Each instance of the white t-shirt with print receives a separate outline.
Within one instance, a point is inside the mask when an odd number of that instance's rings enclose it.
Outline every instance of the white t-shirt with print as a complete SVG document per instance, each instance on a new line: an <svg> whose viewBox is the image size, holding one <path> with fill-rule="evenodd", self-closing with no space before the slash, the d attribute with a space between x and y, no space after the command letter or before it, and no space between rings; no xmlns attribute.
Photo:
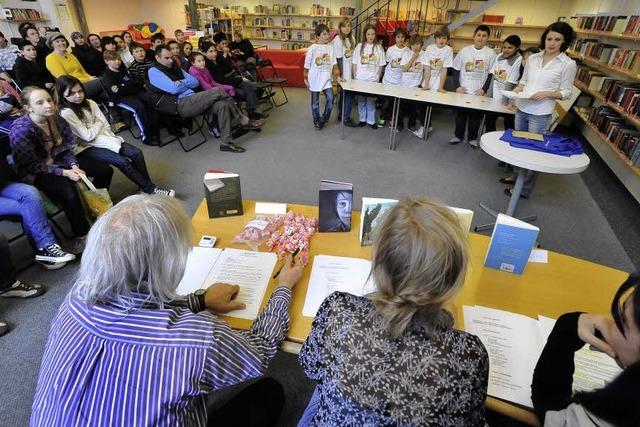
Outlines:
<svg viewBox="0 0 640 427"><path fill-rule="evenodd" d="M503 103L507 102L507 98L502 95L502 91L514 86L517 85L520 78L520 69L522 58L519 54L514 58L504 59L501 53L496 59L490 73L493 74L492 89L492 98L497 101Z"/></svg>
<svg viewBox="0 0 640 427"><path fill-rule="evenodd" d="M446 45L442 48L438 48L435 43L428 46L424 51L429 65L430 71L429 89L431 92L435 92L439 89L440 83L440 74L443 69L450 68L453 66L453 51L450 46Z"/></svg>
<svg viewBox="0 0 640 427"><path fill-rule="evenodd" d="M337 63L332 44L321 44L315 43L309 47L305 56L305 61L304 68L308 70L309 89L313 92L319 92L332 87L332 67Z"/></svg>
<svg viewBox="0 0 640 427"><path fill-rule="evenodd" d="M353 56L354 46L352 46L349 38L347 38L343 41L340 37L340 35L336 35L333 40L332 43L336 59L343 58L342 65L342 77L347 81L352 80L352 70Z"/></svg>
<svg viewBox="0 0 640 427"><path fill-rule="evenodd" d="M410 51L409 47L399 48L396 44L387 49L385 60L387 65L386 66L382 82L386 84L400 84L403 72L400 63L405 53Z"/></svg>
<svg viewBox="0 0 640 427"><path fill-rule="evenodd" d="M377 82L379 81L379 75L378 70L386 64L384 51L381 45L377 44L368 44L359 43L354 51L353 62L356 68L354 79L357 80Z"/></svg>
<svg viewBox="0 0 640 427"><path fill-rule="evenodd" d="M422 49L414 61L412 66L408 71L403 71L401 79L400 85L404 87L418 87L422 84L424 68L428 66L428 61L426 53ZM401 62L403 66L409 63L410 60L413 56L413 51L404 52Z"/></svg>
<svg viewBox="0 0 640 427"><path fill-rule="evenodd" d="M453 68L460 72L460 86L465 87L468 94L472 94L477 90L482 88L487 78L495 60L496 54L493 50L486 46L481 49L476 49L472 44L459 51L453 61Z"/></svg>

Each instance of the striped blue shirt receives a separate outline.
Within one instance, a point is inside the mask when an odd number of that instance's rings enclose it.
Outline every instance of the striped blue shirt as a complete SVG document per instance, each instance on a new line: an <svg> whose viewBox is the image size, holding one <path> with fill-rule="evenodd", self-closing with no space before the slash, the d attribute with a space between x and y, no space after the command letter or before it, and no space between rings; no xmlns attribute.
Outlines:
<svg viewBox="0 0 640 427"><path fill-rule="evenodd" d="M183 307L168 305L163 309L140 298L132 298L128 308L116 303L89 305L70 294L60 308L53 322L43 357L31 415L31 426L129 426L168 425L203 426L207 425L206 394L263 374L288 329L291 290L280 286L273 293L267 305L248 331L234 331L226 323L206 311L194 313Z"/></svg>

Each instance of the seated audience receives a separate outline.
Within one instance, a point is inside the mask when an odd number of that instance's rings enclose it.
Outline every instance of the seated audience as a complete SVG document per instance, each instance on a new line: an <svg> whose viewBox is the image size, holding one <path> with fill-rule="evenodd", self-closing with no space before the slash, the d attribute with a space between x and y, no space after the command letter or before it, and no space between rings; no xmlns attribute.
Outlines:
<svg viewBox="0 0 640 427"><path fill-rule="evenodd" d="M117 51L120 55L120 59L127 69L134 61L132 54L129 49L128 45L127 45L122 37L118 35L114 35L113 39L116 43L117 47Z"/></svg>
<svg viewBox="0 0 640 427"><path fill-rule="evenodd" d="M634 273L619 287L611 305L611 317L577 312L562 315L557 321L548 339L535 369L532 384L532 399L536 414L545 427L570 427L601 426L632 427L637 426L640 419L640 273ZM624 370L614 380L603 387L589 392L572 393L575 353L586 344L614 358Z"/></svg>
<svg viewBox="0 0 640 427"><path fill-rule="evenodd" d="M176 29L174 32L175 39L181 46L184 42L185 44L185 36L183 31L179 29Z"/></svg>
<svg viewBox="0 0 640 427"><path fill-rule="evenodd" d="M96 34L93 33L88 35L87 40L88 44L92 46L95 49L101 52L102 52L102 44L100 36Z"/></svg>
<svg viewBox="0 0 640 427"><path fill-rule="evenodd" d="M184 69L185 69L183 66L187 63L187 59L182 56L180 44L176 41L172 41L167 42L167 47L170 49L175 65ZM189 69L187 65L186 69Z"/></svg>
<svg viewBox="0 0 640 427"><path fill-rule="evenodd" d="M17 58L19 55L19 50L17 46L10 44L1 31L0 34L0 72L12 71Z"/></svg>
<svg viewBox="0 0 640 427"><path fill-rule="evenodd" d="M55 80L49 71L37 61L37 50L28 40L24 40L18 44L21 54L16 61L14 66L15 80L19 87L23 88L29 86L35 86L50 90L52 90L54 85Z"/></svg>
<svg viewBox="0 0 640 427"><path fill-rule="evenodd" d="M106 36L101 39L101 50L104 54L104 51L108 50L115 51L117 50L117 46L116 42L113 37L109 36Z"/></svg>
<svg viewBox="0 0 640 427"><path fill-rule="evenodd" d="M126 47L130 50L132 43L134 43L133 38L130 32L126 31L124 31L121 35L121 36L125 43Z"/></svg>
<svg viewBox="0 0 640 427"><path fill-rule="evenodd" d="M250 118L255 119L261 119L269 116L258 111L258 98L254 86L233 68L226 40L222 40L218 45L207 43L203 44L204 52L207 58L207 68L215 81L222 84L234 86L237 99L246 101L246 109Z"/></svg>
<svg viewBox="0 0 640 427"><path fill-rule="evenodd" d="M23 114L22 106L16 96L6 91L3 84L0 84L0 131L7 133L15 120ZM1 153L0 157L2 157Z"/></svg>
<svg viewBox="0 0 640 427"><path fill-rule="evenodd" d="M110 98L115 102L125 104L134 109L141 122L142 142L148 145L158 145L158 117L153 107L153 100L151 94L144 89L144 80L130 73L122 64L118 52L106 51L104 54L104 61L108 67L102 77L102 81Z"/></svg>
<svg viewBox="0 0 640 427"><path fill-rule="evenodd" d="M240 288L236 285L217 283L206 289L177 300L175 291L183 275L193 236L191 221L177 200L168 197L135 195L126 198L101 216L91 230L76 281L53 320L41 367L32 408L31 425L40 426L81 424L97 425L136 424L170 425L275 426L283 405L283 389L274 379L263 379L250 386L221 408L207 413L206 397L218 390L260 376L265 372L288 328L291 290L302 274L302 265L287 257L276 288L249 331L235 331L211 312L222 313L244 308L244 304L235 300Z"/></svg>
<svg viewBox="0 0 640 427"><path fill-rule="evenodd" d="M206 51L206 49L204 49L204 43L210 43L215 44L210 37L209 35L205 36L199 37L198 42L198 51L202 52L200 53L205 53Z"/></svg>
<svg viewBox="0 0 640 427"><path fill-rule="evenodd" d="M260 128L260 123L252 120L242 114L230 96L221 89L215 88L195 94L194 90L198 85L198 80L180 68L175 66L171 52L166 45L157 46L156 65L148 70L148 77L151 88L155 93L155 106L158 111L168 114L178 114L184 118L196 117L201 114L206 113L216 118L221 140L220 150L238 153L245 152L244 148L238 146L233 143L232 128L231 124L232 118L237 119L244 128L256 130ZM209 126L209 132L215 136L216 132L213 126Z"/></svg>
<svg viewBox="0 0 640 427"><path fill-rule="evenodd" d="M164 34L160 33L153 34L150 39L151 48L146 51L146 59L152 62L156 60L156 51L157 47L165 44L165 38Z"/></svg>
<svg viewBox="0 0 640 427"><path fill-rule="evenodd" d="M154 61L146 60L146 52L143 46L136 43L132 43L131 48L132 54L134 58L134 61L131 65L128 70L130 74L145 81L148 79L148 70L154 65Z"/></svg>
<svg viewBox="0 0 640 427"><path fill-rule="evenodd" d="M16 120L11 128L10 135L10 144L17 173L21 181L33 185L48 196L52 201L61 205L77 238L74 252L80 252L84 244L84 239L90 227L84 214L79 194L74 184L81 179L80 174L86 174L94 178L93 183L97 188L109 188L113 172L110 167L87 158L77 159L73 153L76 143L75 137L64 119L57 117L55 104L48 92L40 88L28 86L21 93L21 100L28 113Z"/></svg>
<svg viewBox="0 0 640 427"><path fill-rule="evenodd" d="M213 79L209 71L206 67L206 58L202 53L198 52L192 54L190 61L192 64L189 69L189 73L195 77L204 91L216 87L220 87L231 96L235 96L235 88L230 85L224 85L220 84Z"/></svg>
<svg viewBox="0 0 640 427"><path fill-rule="evenodd" d="M186 42L182 44L182 55L189 60L193 52L193 47L191 43L190 42Z"/></svg>
<svg viewBox="0 0 640 427"><path fill-rule="evenodd" d="M319 308L310 333L301 350L299 360L308 377L319 384L298 426L381 425L485 426L484 403L486 397L489 362L486 350L478 337L453 329L453 315L444 309L462 289L470 259L467 238L455 213L441 203L428 199L405 198L387 212L374 243L371 275L378 289L373 293L362 297L340 292L332 293Z"/></svg>
<svg viewBox="0 0 640 427"><path fill-rule="evenodd" d="M85 41L84 36L79 32L72 32L71 38L75 45L72 49L72 53L74 54L88 74L94 76L98 76L102 74L105 68L104 62L102 59L102 51L96 49Z"/></svg>
<svg viewBox="0 0 640 427"><path fill-rule="evenodd" d="M48 269L56 269L64 267L67 262L75 259L75 255L64 252L58 243L48 223L47 218L38 190L31 185L19 182L19 178L10 167L5 157L0 154L0 217L11 216L21 217L22 227L35 249L35 260ZM15 278L8 283L0 284L0 295L2 295L2 289L7 290L7 286L16 281ZM5 270L0 265L0 271ZM4 254L0 258L5 258Z"/></svg>
<svg viewBox="0 0 640 427"><path fill-rule="evenodd" d="M87 96L93 99L98 98L103 91L99 80L93 76L88 74L74 54L67 52L69 44L65 36L59 32L50 32L47 36L47 45L55 50L47 56L46 61L47 68L52 75L57 78L63 75L70 75L77 78L84 83L87 92Z"/></svg>
<svg viewBox="0 0 640 427"><path fill-rule="evenodd" d="M0 298L31 298L39 296L45 292L45 288L37 284L28 284L17 279L17 271L11 260L10 248L6 236L0 232ZM0 336L5 335L9 330L9 325L4 321L0 320Z"/></svg>
<svg viewBox="0 0 640 427"><path fill-rule="evenodd" d="M26 23L19 26L19 31L23 39L29 41L36 49L37 53L36 60L42 68L46 68L46 58L52 51L52 50L46 41L46 38L41 36L36 27L31 23Z"/></svg>
<svg viewBox="0 0 640 427"><path fill-rule="evenodd" d="M68 76L63 76L56 81L56 100L60 114L67 122L79 140L79 144L89 146L81 152L83 157L88 157L97 162L109 164L118 168L125 176L138 185L141 191L148 194L159 194L174 197L175 190L165 190L155 185L150 178L142 151L138 148L125 142L123 138L114 134L108 122L95 102L85 98L82 84L75 78Z"/></svg>
<svg viewBox="0 0 640 427"><path fill-rule="evenodd" d="M256 81L256 68L257 56L251 42L243 37L242 31L236 29L233 34L233 41L228 44L232 54L238 59L239 65L248 71Z"/></svg>

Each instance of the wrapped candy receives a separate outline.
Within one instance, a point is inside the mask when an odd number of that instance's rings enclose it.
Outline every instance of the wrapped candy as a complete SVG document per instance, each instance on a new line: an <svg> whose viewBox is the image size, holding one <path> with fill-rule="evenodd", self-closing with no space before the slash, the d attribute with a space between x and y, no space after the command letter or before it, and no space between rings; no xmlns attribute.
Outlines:
<svg viewBox="0 0 640 427"><path fill-rule="evenodd" d="M236 235L232 241L234 243L243 243L248 245L252 250L257 251L260 245L270 240L273 235L282 225L284 220L282 216L257 215L256 218L248 222L240 233Z"/></svg>

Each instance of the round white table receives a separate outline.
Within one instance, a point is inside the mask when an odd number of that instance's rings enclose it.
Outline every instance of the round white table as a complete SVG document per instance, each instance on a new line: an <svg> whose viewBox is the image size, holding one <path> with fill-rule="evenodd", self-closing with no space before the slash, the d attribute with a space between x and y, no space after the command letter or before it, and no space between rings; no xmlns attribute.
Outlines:
<svg viewBox="0 0 640 427"><path fill-rule="evenodd" d="M555 174L574 174L582 172L588 167L590 160L587 154L573 155L569 157L520 148L513 147L507 142L501 140L504 131L496 131L482 134L479 147L488 154L497 159L521 169L516 169L517 176L514 188L506 210L506 215L513 216L524 184L526 170ZM481 207L497 218L497 212L484 204L480 203ZM476 231L491 228L492 225L476 227ZM535 216L524 219L529 221L535 220Z"/></svg>

